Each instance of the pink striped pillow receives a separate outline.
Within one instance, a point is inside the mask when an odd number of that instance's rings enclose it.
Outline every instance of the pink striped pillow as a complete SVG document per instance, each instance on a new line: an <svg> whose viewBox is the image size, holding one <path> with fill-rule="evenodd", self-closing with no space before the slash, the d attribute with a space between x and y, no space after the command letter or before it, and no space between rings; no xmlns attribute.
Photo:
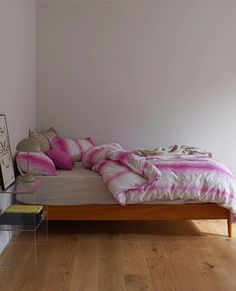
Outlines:
<svg viewBox="0 0 236 291"><path fill-rule="evenodd" d="M56 168L52 160L43 153L30 153L29 158L29 171L34 175L38 175L55 176L57 175ZM16 161L18 169L21 174L27 172L27 162L28 158L27 153L23 152L19 152L16 157Z"/></svg>
<svg viewBox="0 0 236 291"><path fill-rule="evenodd" d="M86 151L92 147L96 146L95 145L95 144L92 139L93 138L90 137L82 139L77 139L76 141L79 147L81 154L81 160L83 156L83 155Z"/></svg>
<svg viewBox="0 0 236 291"><path fill-rule="evenodd" d="M91 138L79 139L75 140L71 139L66 139L62 137L57 136L53 136L55 137L50 138L52 149L56 150L60 150L65 152L71 157L73 162L79 161L81 160L84 153L90 148L94 146L94 144Z"/></svg>

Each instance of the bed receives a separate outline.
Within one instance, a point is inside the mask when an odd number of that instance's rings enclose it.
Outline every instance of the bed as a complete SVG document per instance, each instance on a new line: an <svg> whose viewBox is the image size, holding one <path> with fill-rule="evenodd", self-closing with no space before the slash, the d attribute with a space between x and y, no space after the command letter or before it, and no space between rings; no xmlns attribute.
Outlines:
<svg viewBox="0 0 236 291"><path fill-rule="evenodd" d="M38 194L36 204L47 205L48 211L48 220L83 220L94 221L99 220L103 221L136 220L186 220L209 219L226 219L228 228L228 236L232 238L232 230L231 211L216 204L212 203L200 203L194 200L185 200L177 199L173 201L167 200L156 200L148 203L140 204L130 204L122 206L117 202L115 198L111 195L99 174L83 167L81 162L75 164L75 166L72 171L57 170L57 176L40 176L40 180L44 181L44 185ZM30 196L24 196L24 203L30 203Z"/></svg>

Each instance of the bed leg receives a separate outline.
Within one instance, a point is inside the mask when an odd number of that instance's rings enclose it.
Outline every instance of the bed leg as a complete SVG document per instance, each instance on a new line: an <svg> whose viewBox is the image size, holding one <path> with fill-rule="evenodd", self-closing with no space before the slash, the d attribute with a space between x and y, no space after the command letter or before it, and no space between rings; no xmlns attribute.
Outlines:
<svg viewBox="0 0 236 291"><path fill-rule="evenodd" d="M228 237L231 238L232 238L232 236L233 226L231 221L231 217L227 219L228 233Z"/></svg>

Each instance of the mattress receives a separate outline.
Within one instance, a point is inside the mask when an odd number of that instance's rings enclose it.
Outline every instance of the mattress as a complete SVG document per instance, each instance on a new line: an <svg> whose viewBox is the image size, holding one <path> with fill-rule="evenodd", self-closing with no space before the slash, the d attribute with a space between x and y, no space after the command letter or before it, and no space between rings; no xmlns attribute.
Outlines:
<svg viewBox="0 0 236 291"><path fill-rule="evenodd" d="M111 204L119 204L108 190L100 175L97 173L84 168L81 162L76 163L72 171L57 170L57 176L39 176L38 178L43 181L43 185L37 193L36 197L28 194L21 194L17 196L18 200L25 203L34 203L44 205L79 205L100 204L104 205ZM156 200L146 204L172 204L195 203L199 203L199 201L184 201L179 199L174 201L166 200Z"/></svg>

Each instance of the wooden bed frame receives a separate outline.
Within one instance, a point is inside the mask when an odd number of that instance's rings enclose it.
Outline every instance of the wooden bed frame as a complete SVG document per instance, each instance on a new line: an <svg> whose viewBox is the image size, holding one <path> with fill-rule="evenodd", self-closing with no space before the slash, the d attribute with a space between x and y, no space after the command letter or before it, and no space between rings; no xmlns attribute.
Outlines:
<svg viewBox="0 0 236 291"><path fill-rule="evenodd" d="M232 235L232 229L231 214L230 210L224 208L212 203L203 203L201 204L180 204L174 205L164 204L136 204L123 206L117 205L87 205L65 206L48 206L48 220L95 221L123 221L121 220L133 221L175 220L192 220L215 219L227 219L228 235L231 239Z"/></svg>

